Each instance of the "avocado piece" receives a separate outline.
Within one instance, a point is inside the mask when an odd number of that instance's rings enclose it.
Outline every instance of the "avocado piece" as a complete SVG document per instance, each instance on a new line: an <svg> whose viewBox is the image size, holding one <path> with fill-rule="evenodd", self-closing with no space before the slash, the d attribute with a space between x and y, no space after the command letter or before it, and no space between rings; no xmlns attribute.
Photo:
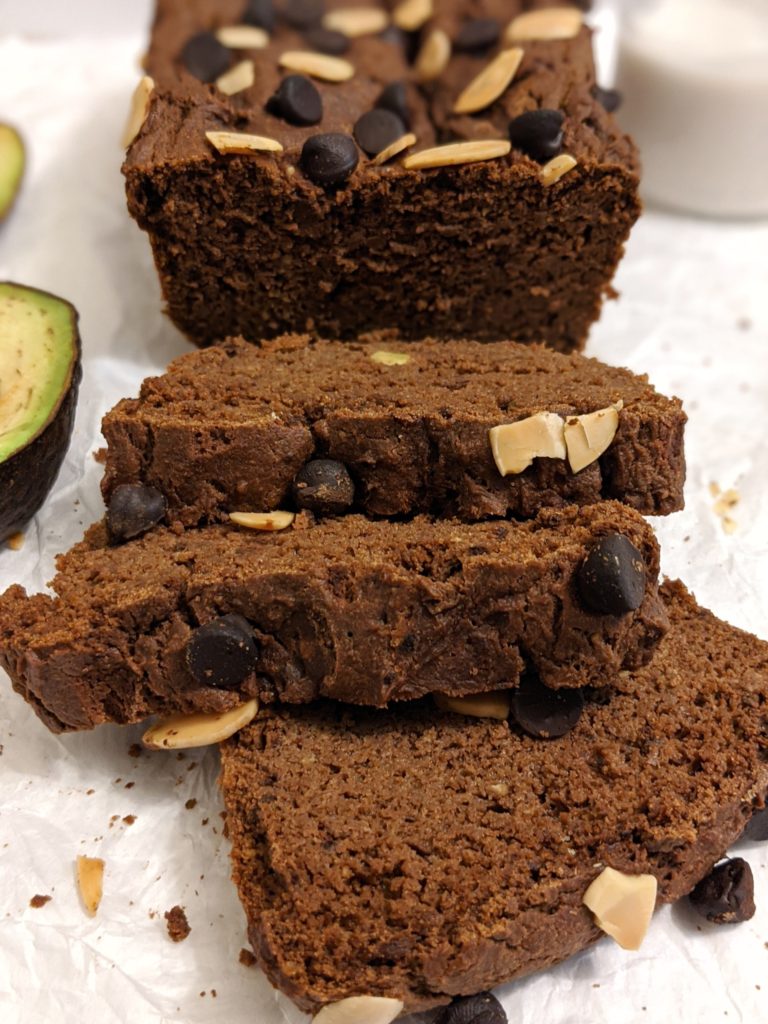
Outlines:
<svg viewBox="0 0 768 1024"><path fill-rule="evenodd" d="M25 166L25 151L23 142L17 131L9 125L0 123L0 222L4 220L13 205L20 188Z"/></svg>
<svg viewBox="0 0 768 1024"><path fill-rule="evenodd" d="M81 352L77 312L70 303L46 292L12 283L0 283L0 543L21 529L40 508L53 485L68 447L73 425L81 373Z"/></svg>

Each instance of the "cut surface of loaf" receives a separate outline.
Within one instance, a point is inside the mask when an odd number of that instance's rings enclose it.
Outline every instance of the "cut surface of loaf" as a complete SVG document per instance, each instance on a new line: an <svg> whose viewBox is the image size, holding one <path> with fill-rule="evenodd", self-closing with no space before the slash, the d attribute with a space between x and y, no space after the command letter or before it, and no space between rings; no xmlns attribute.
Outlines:
<svg viewBox="0 0 768 1024"><path fill-rule="evenodd" d="M660 902L677 900L703 878L741 831L768 788L768 645L717 620L699 606L678 582L662 586L672 626L651 664L635 673L619 673L609 692L590 698L576 728L559 740L529 738L510 722L482 720L439 711L429 699L383 713L330 703L263 711L253 723L222 746L222 786L232 847L233 874L246 913L251 944L270 981L308 1011L354 994L402 998L408 1011L422 1010L552 965L601 937L581 898L605 865L628 874L651 873L657 878Z"/></svg>
<svg viewBox="0 0 768 1024"><path fill-rule="evenodd" d="M679 401L659 395L643 377L576 355L564 356L536 346L458 341L405 343L384 335L362 342L324 342L296 336L255 347L238 340L176 359L163 376L144 381L139 398L123 400L105 417L103 429L108 445L103 491L107 501L119 484L144 483L164 493L171 518L190 525L237 510L260 511L294 507L293 480L307 461L322 458L343 462L356 484L351 509L371 515L449 514L471 521L496 516L532 516L542 507L617 498L646 514L666 514L682 507L685 472L683 430L686 417ZM618 425L603 454L575 474L566 458L537 458L523 472L502 476L492 453L489 430L543 413L554 413L566 419L619 405ZM381 361L394 355L407 362Z"/></svg>
<svg viewBox="0 0 768 1024"><path fill-rule="evenodd" d="M619 668L639 665L650 658L667 623L657 591L659 548L649 525L638 513L613 501L581 509L545 510L534 521L464 524L451 520L371 521L355 515L313 524L301 516L290 530L266 534L222 525L184 531L161 528L121 546L109 547L101 525L59 560L59 572L52 585L58 596L28 595L17 585L0 597L0 661L14 685L52 730L81 729L107 721L127 723L170 711L223 711L252 696L302 703L322 696L379 706L436 691L459 694L516 684L527 664L551 687L573 687L604 684ZM637 554L635 610L606 615L586 607L578 582L581 567L604 538L619 534ZM207 627L235 614L236 642L256 652L252 663L233 681L229 653L222 659ZM189 661L192 648L209 669L195 675ZM208 683L208 670L217 676L216 686Z"/></svg>

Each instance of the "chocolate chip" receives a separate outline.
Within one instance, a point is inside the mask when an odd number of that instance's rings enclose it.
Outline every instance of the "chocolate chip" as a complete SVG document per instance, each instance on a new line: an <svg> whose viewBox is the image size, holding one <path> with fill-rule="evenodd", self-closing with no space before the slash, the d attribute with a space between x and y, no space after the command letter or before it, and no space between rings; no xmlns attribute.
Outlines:
<svg viewBox="0 0 768 1024"><path fill-rule="evenodd" d="M753 876L749 864L741 858L732 858L717 866L694 888L689 897L691 904L698 913L709 921L717 924L738 923L751 919L755 913Z"/></svg>
<svg viewBox="0 0 768 1024"><path fill-rule="evenodd" d="M544 685L535 674L529 672L522 676L519 687L512 694L512 711L515 719L522 729L534 737L545 739L551 739L560 737L571 731L579 721L584 705L584 697L580 689L566 689L554 690Z"/></svg>
<svg viewBox="0 0 768 1024"><path fill-rule="evenodd" d="M248 0L241 18L242 23L260 27L271 33L275 25L275 13L273 0Z"/></svg>
<svg viewBox="0 0 768 1024"><path fill-rule="evenodd" d="M623 95L618 90L608 89L595 85L592 90L592 95L604 108L607 112L612 113L619 109L623 101Z"/></svg>
<svg viewBox="0 0 768 1024"><path fill-rule="evenodd" d="M592 549L577 572L577 584L582 603L588 610L602 614L620 615L638 609L644 600L646 580L646 568L640 551L623 535L614 533L602 537Z"/></svg>
<svg viewBox="0 0 768 1024"><path fill-rule="evenodd" d="M155 487L138 484L120 484L112 492L107 512L106 521L110 543L116 544L139 536L159 524L165 516L167 507L164 495Z"/></svg>
<svg viewBox="0 0 768 1024"><path fill-rule="evenodd" d="M293 486L294 498L299 507L321 515L342 513L349 509L354 499L354 484L345 465L338 461L326 459L316 459L305 464L296 476Z"/></svg>
<svg viewBox="0 0 768 1024"><path fill-rule="evenodd" d="M754 813L747 825L742 835L742 838L760 842L768 840L768 806Z"/></svg>
<svg viewBox="0 0 768 1024"><path fill-rule="evenodd" d="M199 627L191 634L186 647L186 663L194 679L201 685L225 689L236 689L255 669L258 658L258 651L250 625L244 617L236 614L228 614Z"/></svg>
<svg viewBox="0 0 768 1024"><path fill-rule="evenodd" d="M433 1024L508 1024L507 1015L498 1000L489 992L485 992L473 996L457 999L438 1016Z"/></svg>
<svg viewBox="0 0 768 1024"><path fill-rule="evenodd" d="M309 29L304 35L305 41L310 48L319 52L335 56L341 56L349 50L350 40L343 32L324 28L319 26Z"/></svg>
<svg viewBox="0 0 768 1024"><path fill-rule="evenodd" d="M545 162L559 154L563 144L563 134L562 127L564 120L564 115L561 111L549 109L541 109L529 111L512 120L509 125L509 137L514 146L536 161Z"/></svg>
<svg viewBox="0 0 768 1024"><path fill-rule="evenodd" d="M411 120L407 100L407 93L405 83L401 81L395 81L386 86L379 96L375 103L376 108L388 110L398 116L407 130L411 128Z"/></svg>
<svg viewBox="0 0 768 1024"><path fill-rule="evenodd" d="M303 146L300 161L301 167L309 179L320 186L333 186L342 184L349 178L357 166L359 158L357 149L352 138L344 133L324 133L308 137Z"/></svg>
<svg viewBox="0 0 768 1024"><path fill-rule="evenodd" d="M390 110L377 108L362 115L354 125L354 136L359 146L370 156L374 156L386 148L393 142L404 135L406 131L403 121Z"/></svg>
<svg viewBox="0 0 768 1024"><path fill-rule="evenodd" d="M281 13L286 22L293 27L300 30L307 29L320 23L324 13L324 3L320 0L285 0Z"/></svg>
<svg viewBox="0 0 768 1024"><path fill-rule="evenodd" d="M281 82L277 90L267 102L266 108L269 112L293 125L304 126L317 124L321 120L323 111L321 96L312 82L303 75L287 75Z"/></svg>
<svg viewBox="0 0 768 1024"><path fill-rule="evenodd" d="M500 35L500 25L497 20L488 18L481 18L468 21L463 24L454 42L455 51L475 53L484 51L493 47L498 43Z"/></svg>
<svg viewBox="0 0 768 1024"><path fill-rule="evenodd" d="M192 37L185 45L180 58L189 72L201 81L207 83L213 82L229 69L232 59L231 51L220 43L213 34L206 32L201 32Z"/></svg>

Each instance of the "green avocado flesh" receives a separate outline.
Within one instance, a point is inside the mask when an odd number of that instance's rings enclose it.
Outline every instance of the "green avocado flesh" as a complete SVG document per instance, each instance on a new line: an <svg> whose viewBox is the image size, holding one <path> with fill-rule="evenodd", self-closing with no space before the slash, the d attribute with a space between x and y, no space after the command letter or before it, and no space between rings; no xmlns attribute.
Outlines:
<svg viewBox="0 0 768 1024"><path fill-rule="evenodd" d="M25 164L25 155L23 143L15 129L5 124L0 124L0 220L2 220L14 202L20 186Z"/></svg>
<svg viewBox="0 0 768 1024"><path fill-rule="evenodd" d="M79 354L75 314L71 305L46 293L12 284L0 284L0 464L27 445L41 433L55 415L71 385L73 372Z"/></svg>

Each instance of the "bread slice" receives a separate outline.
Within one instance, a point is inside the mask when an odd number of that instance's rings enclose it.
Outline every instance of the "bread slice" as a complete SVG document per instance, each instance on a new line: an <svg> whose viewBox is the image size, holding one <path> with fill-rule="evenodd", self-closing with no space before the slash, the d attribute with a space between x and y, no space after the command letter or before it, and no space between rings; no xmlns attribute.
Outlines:
<svg viewBox="0 0 768 1024"><path fill-rule="evenodd" d="M28 595L14 586L0 600L0 659L14 685L51 729L83 729L108 721L127 723L170 711L223 711L252 696L302 703L323 696L375 706L436 691L459 694L516 684L526 662L554 687L606 683L621 666L635 666L649 659L667 623L657 590L659 551L652 529L638 513L618 503L607 502L581 509L546 510L526 523L502 521L473 524L417 518L408 522L372 521L351 515L312 525L300 517L288 531L264 533L222 525L182 531L161 528L119 547L108 547L103 526L91 530L85 541L61 558L53 587L59 596ZM635 610L618 615L587 610L575 577L601 537L617 533L631 541L643 564ZM243 644L257 647L257 658L238 678L215 686L189 671L189 644L200 642L198 627L230 614L245 616Z"/></svg>
<svg viewBox="0 0 768 1024"><path fill-rule="evenodd" d="M408 1011L422 1010L554 964L601 936L581 898L605 864L627 874L652 873L658 880L660 902L674 901L689 891L737 837L768 786L768 645L723 623L698 606L680 583L666 583L662 589L672 626L650 665L634 673L619 673L610 694L593 694L577 726L561 740L531 739L510 722L473 719L439 711L429 699L384 713L329 703L268 711L222 746L222 786L232 847L233 873L247 917L250 942L268 978L307 1011L354 994L402 998Z"/></svg>
<svg viewBox="0 0 768 1024"><path fill-rule="evenodd" d="M267 511L293 507L292 482L306 461L320 457L344 462L355 484L354 511L377 516L449 514L468 521L507 515L530 517L543 507L616 498L647 514L666 514L682 508L685 471L683 432L685 418L680 401L659 395L644 378L578 355L563 356L538 346L458 341L403 343L384 335L359 343L314 342L305 337L291 337L256 347L237 341L176 359L165 375L144 381L139 399L121 401L102 423L108 449L103 489L107 502L118 484L142 482L160 489L167 499L170 517L188 525L223 517L231 510ZM566 418L601 410L621 401L618 428L605 453L575 474L564 458L536 458L524 472L503 477L493 459L488 430L547 411ZM387 364L393 353L408 362Z"/></svg>

